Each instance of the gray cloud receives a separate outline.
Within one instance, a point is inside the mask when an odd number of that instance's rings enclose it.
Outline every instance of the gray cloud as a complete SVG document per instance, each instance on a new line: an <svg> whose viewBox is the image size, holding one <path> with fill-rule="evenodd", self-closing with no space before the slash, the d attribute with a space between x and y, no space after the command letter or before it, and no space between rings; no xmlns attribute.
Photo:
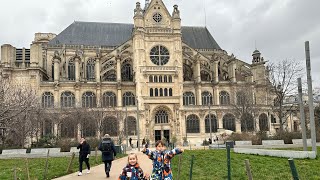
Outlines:
<svg viewBox="0 0 320 180"><path fill-rule="evenodd" d="M310 40L313 78L316 85L320 86L320 47L320 24L317 22L320 18L320 14L317 10L320 5L320 1L316 0L301 1L293 0L261 0L257 1L247 0L230 0L226 1L220 0L163 0L167 7L169 12L172 12L174 4L178 4L181 14L182 24L186 26L207 26L209 30L221 47L231 54L232 53L240 59L251 63L251 54L255 48L255 41L257 47L265 58L272 62L284 59L293 59L300 60L305 66L304 41ZM57 0L53 1L45 0L30 0L26 1L12 0L2 0L0 8L0 22L1 26L0 37L0 44L8 43L18 47L28 47L32 41L36 32L52 32L57 34L63 30L74 21L114 22L129 23L133 23L133 11L136 1L132 0ZM144 5L144 1L140 0L141 4Z"/></svg>

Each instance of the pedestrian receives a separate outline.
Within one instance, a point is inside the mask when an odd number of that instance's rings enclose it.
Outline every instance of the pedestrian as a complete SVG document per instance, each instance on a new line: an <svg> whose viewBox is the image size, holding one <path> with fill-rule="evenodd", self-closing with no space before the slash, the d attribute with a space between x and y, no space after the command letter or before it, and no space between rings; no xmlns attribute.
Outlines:
<svg viewBox="0 0 320 180"><path fill-rule="evenodd" d="M89 175L90 171L89 156L91 151L90 148L90 146L86 141L84 137L83 136L80 140L80 142L78 146L77 145L77 149L80 149L79 154L79 171L78 176L81 176L82 174L82 167L84 161L87 167L87 172Z"/></svg>
<svg viewBox="0 0 320 180"><path fill-rule="evenodd" d="M212 144L212 140L213 139L209 138L209 144Z"/></svg>
<svg viewBox="0 0 320 180"><path fill-rule="evenodd" d="M145 145L146 143L145 138L143 138L142 143L142 145Z"/></svg>
<svg viewBox="0 0 320 180"><path fill-rule="evenodd" d="M132 138L130 136L129 141L130 147L134 148L133 147L132 142Z"/></svg>
<svg viewBox="0 0 320 180"><path fill-rule="evenodd" d="M137 139L137 149L139 146L139 141Z"/></svg>
<svg viewBox="0 0 320 180"><path fill-rule="evenodd" d="M141 151L148 156L153 162L153 168L152 173L150 178L153 180L164 180L162 179L168 180L172 180L173 178L171 166L171 160L176 154L180 154L185 150L178 148L176 148L172 150L168 151L167 151L165 146L163 142L160 140L156 142L156 150L152 151L146 148L145 148Z"/></svg>
<svg viewBox="0 0 320 180"><path fill-rule="evenodd" d="M143 171L140 167L138 163L138 159L136 154L134 153L130 153L128 156L128 164L123 168L122 172L119 177L118 180L145 180L149 179L149 175L148 174L144 175Z"/></svg>
<svg viewBox="0 0 320 180"><path fill-rule="evenodd" d="M108 179L110 177L110 173L112 162L114 159L116 155L116 152L114 144L112 140L111 139L109 134L105 134L102 141L100 143L98 148L102 153L102 161L104 162L105 166L105 172Z"/></svg>

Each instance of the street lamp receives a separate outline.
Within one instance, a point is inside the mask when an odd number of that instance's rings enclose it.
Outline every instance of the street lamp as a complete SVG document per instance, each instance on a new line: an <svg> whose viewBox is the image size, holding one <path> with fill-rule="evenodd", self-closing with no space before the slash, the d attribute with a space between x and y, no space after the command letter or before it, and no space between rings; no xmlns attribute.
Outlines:
<svg viewBox="0 0 320 180"><path fill-rule="evenodd" d="M137 142L138 150L140 153L140 135L139 120L139 106L138 99L136 99L137 109L137 119L136 123L137 135Z"/></svg>
<svg viewBox="0 0 320 180"><path fill-rule="evenodd" d="M209 102L208 106L209 108L209 113L208 111L209 115L209 127L210 125L209 129L210 133L210 138L212 142L212 124L211 120L210 107L211 103Z"/></svg>

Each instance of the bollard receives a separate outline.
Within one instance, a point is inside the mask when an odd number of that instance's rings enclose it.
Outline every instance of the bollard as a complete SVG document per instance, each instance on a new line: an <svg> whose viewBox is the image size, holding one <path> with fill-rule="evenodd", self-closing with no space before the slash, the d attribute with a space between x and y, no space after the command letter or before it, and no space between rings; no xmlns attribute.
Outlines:
<svg viewBox="0 0 320 180"><path fill-rule="evenodd" d="M182 157L183 154L180 154L179 157L178 170L178 175L177 179L179 180L180 178L181 165Z"/></svg>
<svg viewBox="0 0 320 180"><path fill-rule="evenodd" d="M50 151L48 148L47 154L45 167L44 176L44 180L46 179L48 168L49 152Z"/></svg>
<svg viewBox="0 0 320 180"><path fill-rule="evenodd" d="M68 167L66 173L67 171L67 174L72 172L71 167L72 167L72 163L75 157L75 153L73 152L70 160L69 163Z"/></svg>
<svg viewBox="0 0 320 180"><path fill-rule="evenodd" d="M228 180L231 180L231 166L230 168L231 164L230 160L231 162L230 157L230 145L227 145L227 162L228 176Z"/></svg>
<svg viewBox="0 0 320 180"><path fill-rule="evenodd" d="M192 180L192 171L193 167L194 155L192 155L191 160L190 172L189 176L189 180Z"/></svg>
<svg viewBox="0 0 320 180"><path fill-rule="evenodd" d="M294 180L299 180L298 172L297 171L295 166L294 161L293 159L288 159L289 164L291 169L292 175Z"/></svg>
<svg viewBox="0 0 320 180"><path fill-rule="evenodd" d="M30 174L29 169L28 160L29 159L25 158L26 165L27 179L30 180Z"/></svg>
<svg viewBox="0 0 320 180"><path fill-rule="evenodd" d="M247 171L248 180L253 180L252 173L251 172L250 163L248 159L245 159L246 173Z"/></svg>

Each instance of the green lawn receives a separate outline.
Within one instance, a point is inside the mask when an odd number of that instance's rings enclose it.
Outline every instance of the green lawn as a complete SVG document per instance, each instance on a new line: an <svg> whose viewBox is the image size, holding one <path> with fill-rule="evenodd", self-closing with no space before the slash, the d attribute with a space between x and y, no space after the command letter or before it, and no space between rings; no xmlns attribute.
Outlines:
<svg viewBox="0 0 320 180"><path fill-rule="evenodd" d="M253 176L253 179L266 180L283 180L292 179L291 173L287 158L281 158L265 156L252 155L238 154L231 152L231 175L232 179L243 180L247 179L245 167L245 159L249 159ZM226 150L196 150L190 151L186 150L183 154L182 158L180 180L185 180L189 179L191 155L195 156L193 167L193 173L192 178L195 180L204 180L227 179L227 167ZM299 176L301 180L320 180L320 173L319 169L320 165L320 158L313 159L315 160L307 159L300 160L296 159L294 160ZM175 180L177 180L179 156L175 156L172 162L174 177ZM318 155L320 155L320 148L318 148Z"/></svg>
<svg viewBox="0 0 320 180"><path fill-rule="evenodd" d="M0 162L0 179L2 180L9 179L13 179L14 175L13 170L15 166L17 169L17 175L18 179L27 179L26 166L26 159L15 159L3 160L3 158ZM57 158L50 158L48 162L49 162L49 166L47 175L47 179L50 179L62 176L69 173L66 173L68 165L70 161L71 157L61 157ZM34 180L35 179L44 179L44 172L46 160L45 158L39 158L35 159L28 159L29 165L30 179ZM98 162L95 162L95 157L92 156L90 159L90 164L92 167L102 163L101 159L101 155L99 155ZM74 172L78 171L78 157L76 156L73 161L72 167L72 171ZM117 154L117 159L127 155ZM86 168L85 162L82 168Z"/></svg>

